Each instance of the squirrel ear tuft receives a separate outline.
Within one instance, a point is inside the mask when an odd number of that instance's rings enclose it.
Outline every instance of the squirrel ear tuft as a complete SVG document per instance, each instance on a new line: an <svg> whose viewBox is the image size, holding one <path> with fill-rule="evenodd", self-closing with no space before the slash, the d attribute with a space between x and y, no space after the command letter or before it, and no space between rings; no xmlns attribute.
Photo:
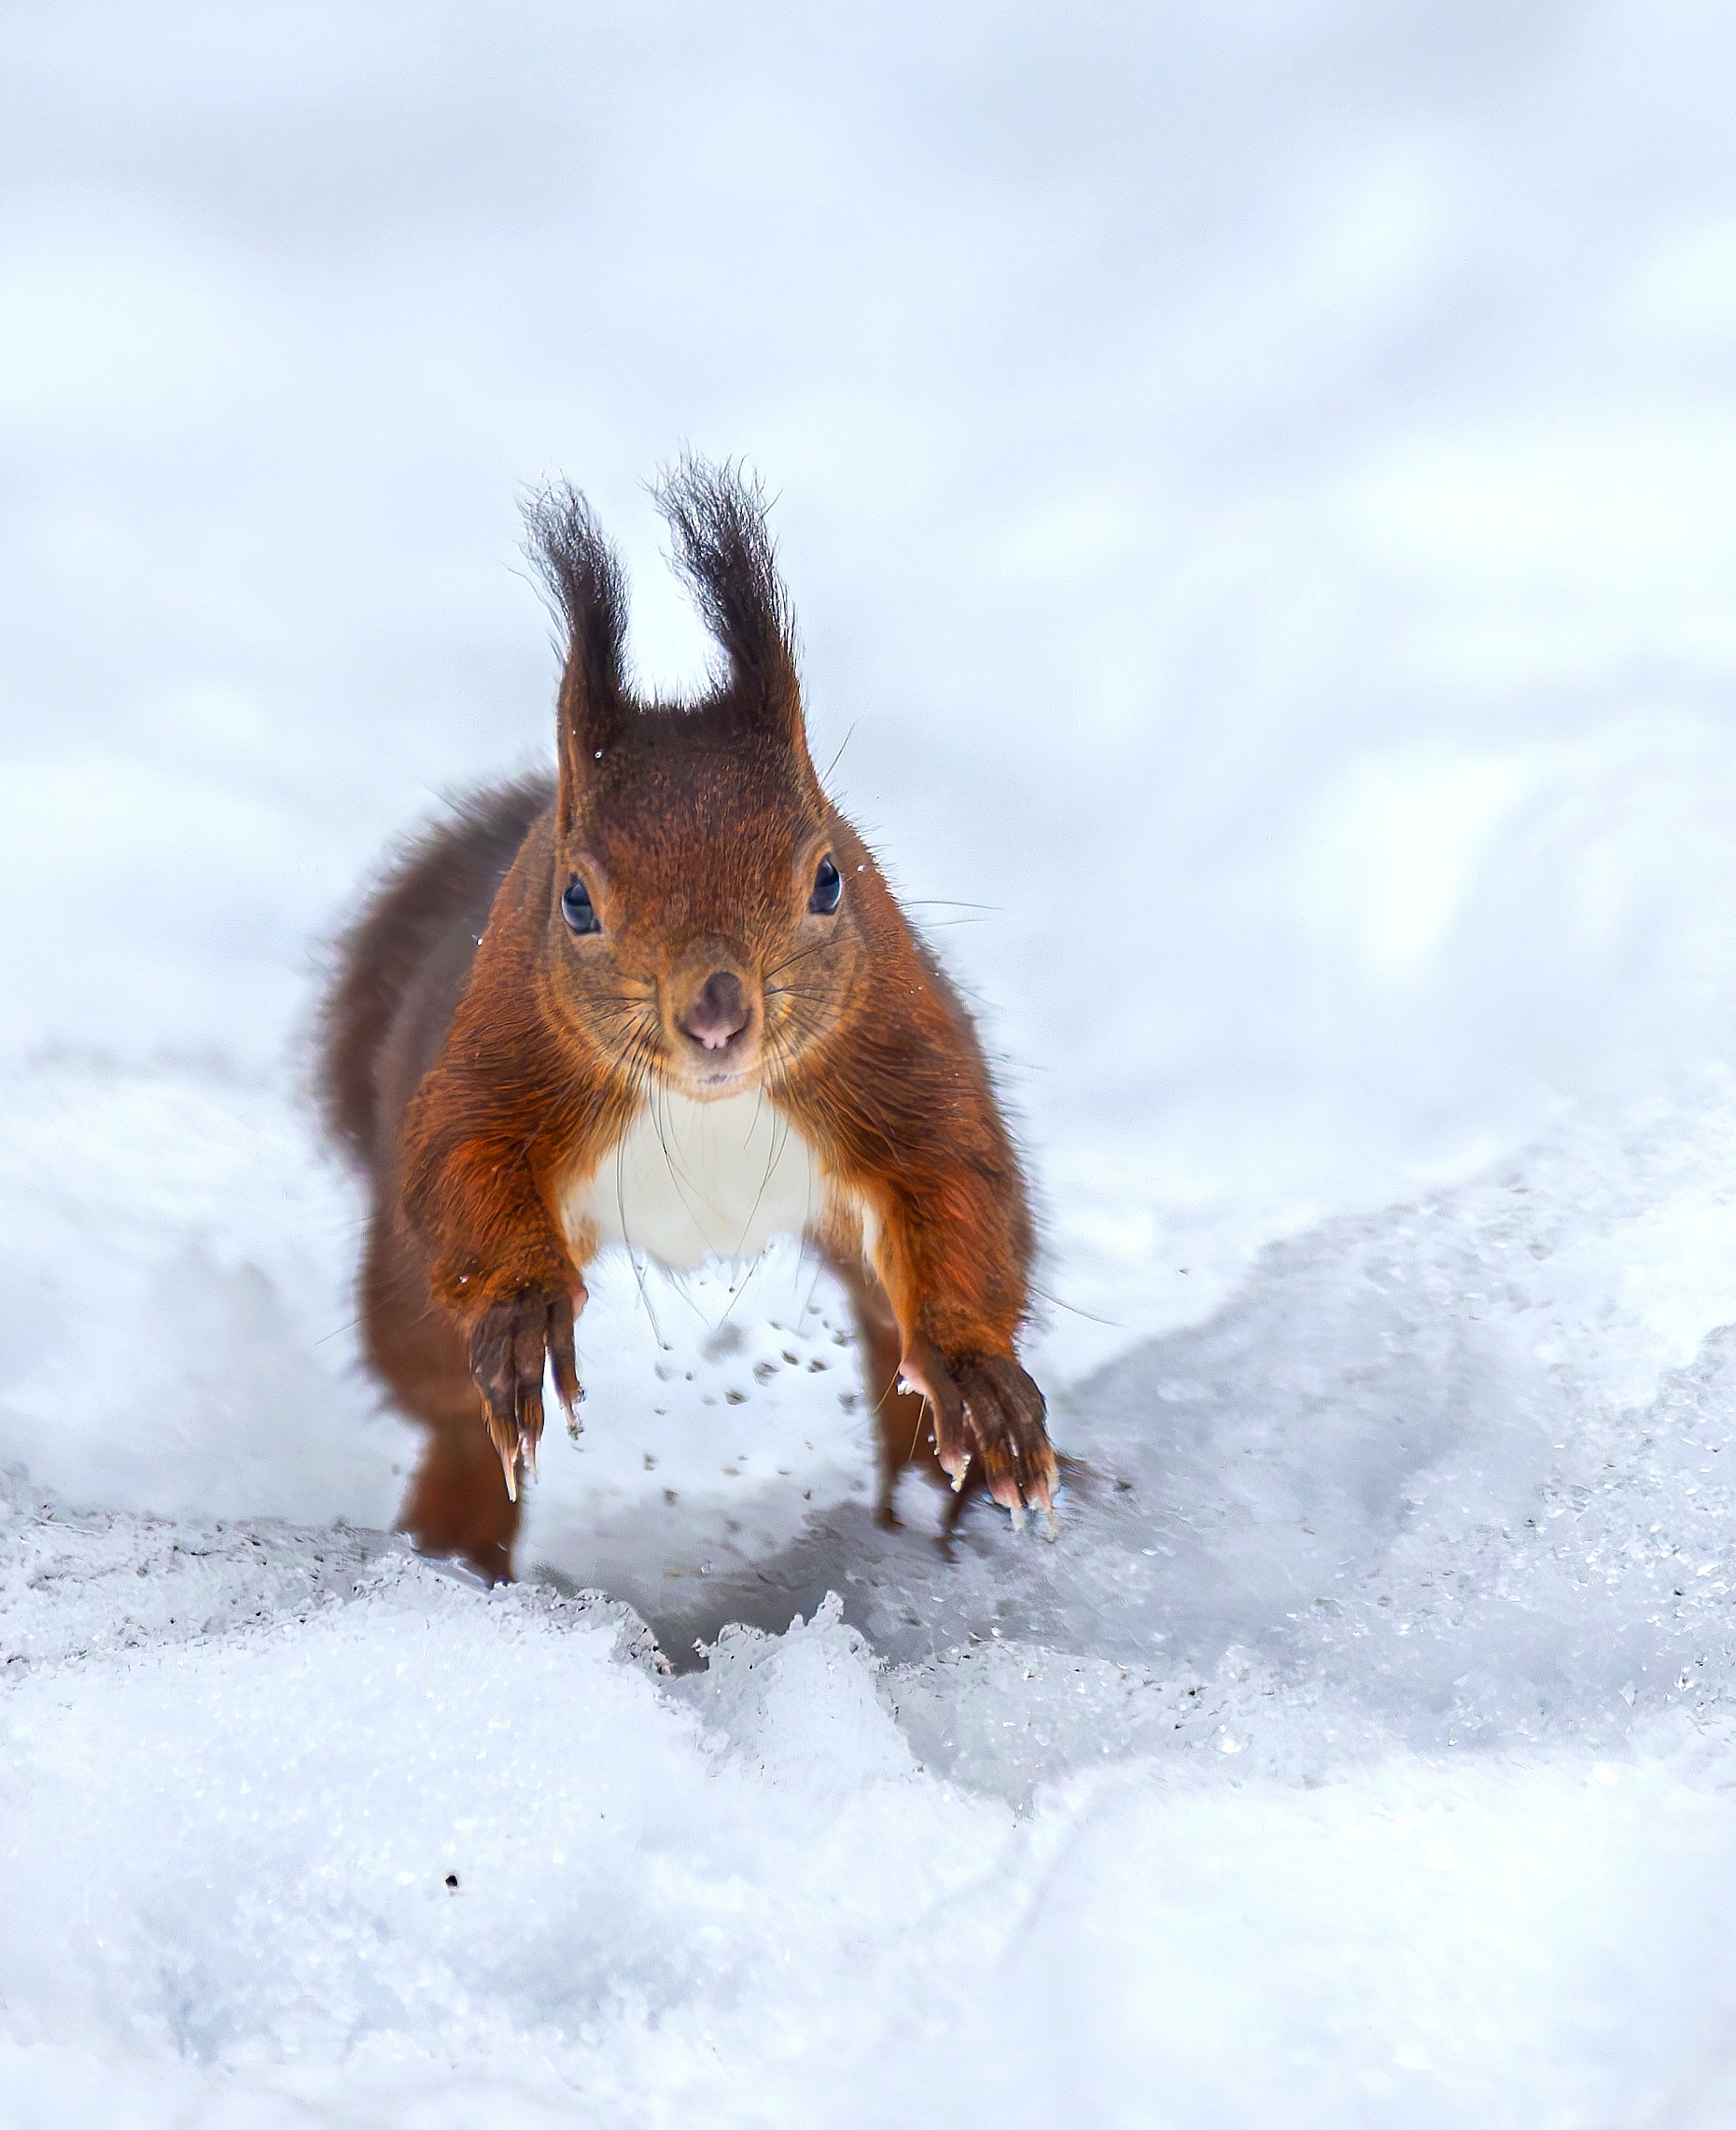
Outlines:
<svg viewBox="0 0 1736 2130"><path fill-rule="evenodd" d="M766 502L758 479L727 462L721 467L689 455L656 482L652 495L673 535L675 568L692 593L703 621L728 658L730 684L749 722L791 744L805 745L793 615L777 568L775 549L765 524Z"/></svg>
<svg viewBox="0 0 1736 2130"><path fill-rule="evenodd" d="M625 585L618 556L601 532L585 496L562 480L530 495L523 507L527 537L525 551L567 629L566 659L559 698L561 750L561 812L569 819L572 796L596 752L617 736L630 710L624 682Z"/></svg>

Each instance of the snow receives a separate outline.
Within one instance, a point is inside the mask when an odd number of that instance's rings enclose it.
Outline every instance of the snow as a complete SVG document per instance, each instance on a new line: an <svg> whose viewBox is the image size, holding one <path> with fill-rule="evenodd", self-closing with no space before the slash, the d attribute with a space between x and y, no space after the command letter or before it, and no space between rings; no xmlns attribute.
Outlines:
<svg viewBox="0 0 1736 2130"><path fill-rule="evenodd" d="M243 10L63 4L15 12L0 229L5 1007L0 1031L0 2124L7 2130L367 2124L1331 2126L1720 2126L1736 2117L1736 1308L1731 568L1729 27L1690 7L1508 11L884 9L850 27L791 8ZM841 1296L795 1250L677 1282L613 1259L579 1327L586 1432L547 1442L511 1590L416 1559L389 1530L417 1444L357 1370L349 1285L362 1202L315 1133L305 1044L325 946L367 867L448 788L547 754L545 624L511 565L515 484L563 469L589 486L628 556L638 663L666 687L704 663L637 483L684 440L762 465L804 630L815 749L982 1010L1037 1169L1047 1240L1034 1358L1070 1467L1053 1536L976 1506L943 1552L937 1495L906 1479L898 1533L873 1524L870 1436Z"/></svg>
<svg viewBox="0 0 1736 2130"><path fill-rule="evenodd" d="M915 1480L904 1533L880 1533L866 1511L866 1436L814 1272L774 1261L738 1295L659 1282L662 1341L630 1275L603 1285L584 1333L593 1386L582 1445L553 1440L531 1504L525 1582L489 1593L378 1532L407 1443L321 1350L337 1299L314 1273L345 1197L288 1101L168 1068L91 1087L64 1060L18 1075L7 1108L19 1174L51 1177L30 1233L79 1232L71 1119L132 1257L105 1316L117 1343L147 1353L166 1315L186 1338L131 1396L70 1403L55 1359L7 1390L0 1647L5 1648L0 2085L17 2124L497 2122L1717 2122L1730 2104L1735 1641L1736 1366L1716 1276L1736 1242L1736 1086L1723 1075L1618 1124L1563 1110L1550 1140L1463 1184L1272 1246L1225 1310L1116 1359L1057 1399L1057 1436L1075 1464L1053 1541L974 1508L949 1561ZM78 1351L85 1301L74 1279L37 1283L36 1347ZM246 1330L235 1398L203 1378L208 1339ZM273 1207L263 1265L223 1231L236 1206ZM295 1405L347 1414L349 1459Z"/></svg>

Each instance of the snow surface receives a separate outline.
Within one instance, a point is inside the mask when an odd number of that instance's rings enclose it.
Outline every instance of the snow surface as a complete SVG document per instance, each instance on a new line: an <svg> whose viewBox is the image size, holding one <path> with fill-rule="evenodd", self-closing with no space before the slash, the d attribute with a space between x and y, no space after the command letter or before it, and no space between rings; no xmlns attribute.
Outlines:
<svg viewBox="0 0 1736 2130"><path fill-rule="evenodd" d="M895 0L855 21L784 6L287 7L63 0L9 10L0 203L0 2126L1037 2125L1719 2130L1736 2119L1736 746L1732 25L1697 6L921 8ZM1053 1540L976 1506L945 1558L934 1496L906 1481L900 1534L872 1524L869 1437L840 1297L793 1250L676 1284L614 1262L581 1324L587 1432L547 1444L515 1589L486 1592L390 1535L415 1443L357 1371L349 1287L361 1201L317 1143L302 1086L322 947L378 852L456 785L547 756L545 624L512 565L515 484L562 469L587 484L627 553L639 662L670 687L704 662L637 483L685 441L762 465L804 630L814 746L984 1011L1033 1150L1049 1239L1034 1356L1071 1467Z"/></svg>
<svg viewBox="0 0 1736 2130"><path fill-rule="evenodd" d="M1076 1464L1052 1542L977 1507L945 1560L916 1481L903 1534L873 1525L851 1363L811 1268L763 1265L765 1292L657 1282L661 1339L631 1277L604 1285L583 1331L592 1387L582 1447L552 1440L530 1507L527 1581L488 1593L382 1534L409 1431L366 1410L329 1335L337 1299L319 1272L347 1195L281 1097L183 1072L85 1077L63 1062L19 1073L8 1089L11 1205L59 1279L37 1277L4 1409L0 1896L0 2090L8 2124L527 2122L1719 2123L1736 2105L1736 1354L1723 1279L1736 1250L1736 1084L1611 1124L1563 1112L1550 1141L1463 1185L1272 1246L1227 1309L1117 1359L1057 1400L1057 1436ZM75 1144L127 1247L103 1318L117 1347L77 1382L63 1357L89 1350Z"/></svg>

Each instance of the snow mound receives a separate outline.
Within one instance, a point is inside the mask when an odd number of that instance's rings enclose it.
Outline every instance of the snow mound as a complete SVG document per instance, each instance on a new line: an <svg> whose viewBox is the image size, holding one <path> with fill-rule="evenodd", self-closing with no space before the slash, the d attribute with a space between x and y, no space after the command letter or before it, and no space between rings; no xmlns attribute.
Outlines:
<svg viewBox="0 0 1736 2130"><path fill-rule="evenodd" d="M313 1157L309 1117L274 1080L202 1062L126 1065L81 1052L0 1067L0 1186L10 1216L0 1230L0 1463L25 1465L38 1484L78 1505L214 1519L253 1515L390 1523L411 1445L411 1430L386 1415L371 1421L375 1400L352 1366L350 1287L358 1229L355 1202L332 1167Z"/></svg>
<svg viewBox="0 0 1736 2130"><path fill-rule="evenodd" d="M848 1502L817 1516L798 1545L712 1587L709 1616L646 1601L672 1653L712 1616L774 1620L835 1585L852 1619L893 1666L887 1682L925 1761L1023 1803L1036 1784L1131 1751L1235 1750L1276 1776L1318 1775L1355 1740L1427 1749L1561 1743L1603 1752L1662 1711L1724 1707L1736 1685L1736 1643L1730 1632L1736 1329L1726 1324L1736 1257L1736 1138L1721 1081L1691 1105L1612 1130L1565 1117L1555 1146L1421 1205L1345 1219L1267 1252L1235 1301L1211 1322L1137 1349L1057 1401L1057 1436L1076 1461L1055 1541L1013 1538L993 1510L973 1507L949 1557L917 1533L882 1534Z"/></svg>
<svg viewBox="0 0 1736 2130"><path fill-rule="evenodd" d="M341 1517L396 1487L397 1423L372 1418L332 1325L344 1188L297 1152L295 1114L266 1091L187 1072L106 1080L97 1069L17 1077L7 1157L35 1210L34 1341L0 1409L14 1466L0 1492L0 1913L31 1922L0 1934L0 2091L17 2125L549 2123L1267 2124L1721 2123L1736 2107L1736 2004L1727 1984L1736 1893L1730 1459L1736 1455L1736 1089L1716 1077L1687 1101L1617 1124L1564 1113L1548 1144L1474 1183L1273 1247L1215 1317L1138 1348L1056 1401L1071 1480L1052 1540L976 1505L945 1548L935 1497L906 1480L901 1532L873 1525L848 1343L825 1289L774 1263L758 1288L641 1292L630 1269L587 1324L588 1435L548 1446L526 1584L489 1593ZM212 1393L210 1297L258 1276L251 1392ZM98 1363L71 1369L95 1234L119 1234ZM323 1519L261 1517L276 1480Z"/></svg>

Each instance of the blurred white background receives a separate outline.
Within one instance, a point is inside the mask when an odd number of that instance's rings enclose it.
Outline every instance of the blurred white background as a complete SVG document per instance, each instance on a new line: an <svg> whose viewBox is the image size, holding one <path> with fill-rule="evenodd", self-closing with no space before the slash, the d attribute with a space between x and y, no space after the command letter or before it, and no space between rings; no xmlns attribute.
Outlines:
<svg viewBox="0 0 1736 2130"><path fill-rule="evenodd" d="M1049 1200L1057 1292L1110 1326L1061 1314L1050 1334L1068 1366L1208 1305L1264 1238L1472 1167L1531 1133L1557 1094L1624 1100L1727 1049L1732 929L1736 274L1736 21L1712 5L882 7L852 15L778 5L96 6L7 7L0 273L4 1039L8 1053L214 1058L286 1084L297 1074L321 947L385 846L464 784L547 758L554 659L516 550L520 486L558 470L586 485L630 561L640 670L668 686L704 665L640 483L685 443L761 469L803 628L815 750L963 978L984 1002Z"/></svg>

